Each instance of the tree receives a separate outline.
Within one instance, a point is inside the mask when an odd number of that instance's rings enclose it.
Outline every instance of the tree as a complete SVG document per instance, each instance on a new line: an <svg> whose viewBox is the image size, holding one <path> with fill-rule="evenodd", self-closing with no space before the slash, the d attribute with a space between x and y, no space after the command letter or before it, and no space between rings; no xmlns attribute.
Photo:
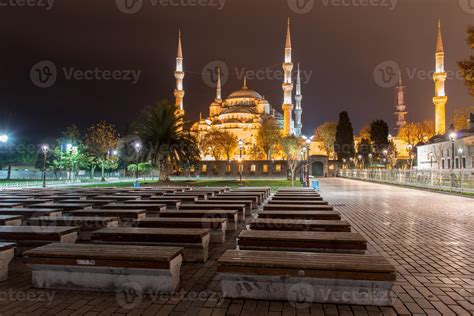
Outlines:
<svg viewBox="0 0 474 316"><path fill-rule="evenodd" d="M388 124L382 120L374 120L370 125L370 139L372 143L374 153L377 155L377 158L381 158L381 153L388 148L389 140L388 142L389 129Z"/></svg>
<svg viewBox="0 0 474 316"><path fill-rule="evenodd" d="M287 162L291 175L292 186L294 186L295 175L296 171L301 159L301 154L302 144L300 139L293 135L282 138L281 144L282 150L286 158Z"/></svg>
<svg viewBox="0 0 474 316"><path fill-rule="evenodd" d="M471 107L458 107L454 109L451 121L455 129L456 130L460 130L469 128L468 127L468 122L467 122L470 116L470 113L474 113L474 106L469 106Z"/></svg>
<svg viewBox="0 0 474 316"><path fill-rule="evenodd" d="M262 123L257 133L256 141L258 149L263 152L267 160L271 160L272 152L276 151L282 139L280 127L276 119L266 114L263 118Z"/></svg>
<svg viewBox="0 0 474 316"><path fill-rule="evenodd" d="M371 125L372 124L368 123L361 128L358 134L358 137L361 139L365 138L366 139L370 139L370 135Z"/></svg>
<svg viewBox="0 0 474 316"><path fill-rule="evenodd" d="M76 125L70 125L62 132L61 137L57 139L57 144L53 151L52 160L51 164L55 171L67 171L67 178L72 180L79 172L80 168L88 168L90 163L90 158L85 149L85 147L82 141L81 134Z"/></svg>
<svg viewBox="0 0 474 316"><path fill-rule="evenodd" d="M458 62L458 65L460 68L465 81L465 85L467 86L469 90L469 94L474 97L474 54L470 55L468 59L463 61ZM474 50L474 27L472 26L467 29L468 37L467 42L469 47Z"/></svg>
<svg viewBox="0 0 474 316"><path fill-rule="evenodd" d="M101 171L102 181L105 181L105 168L109 161L116 160L115 156L112 152L116 149L118 142L119 136L113 125L110 124L104 121L103 121L88 128L85 138L85 144L87 147L87 151L92 157L96 158L98 163L101 167Z"/></svg>
<svg viewBox="0 0 474 316"><path fill-rule="evenodd" d="M391 166L391 168L395 167L397 163L399 154L397 150L396 146L393 140L390 140L389 143L387 150L387 154L385 158L390 166Z"/></svg>
<svg viewBox="0 0 474 316"><path fill-rule="evenodd" d="M142 155L152 162L153 165L158 165L160 170L159 181L169 181L173 164L180 165L189 164L198 160L200 155L195 138L191 136L189 129L184 128L184 116L177 114L176 106L166 101L161 101L154 106L150 106L145 108L140 115L134 126L135 132L142 142Z"/></svg>
<svg viewBox="0 0 474 316"><path fill-rule="evenodd" d="M412 122L408 123L400 129L399 136L408 144L415 146L420 143L425 142L431 138L435 135L434 123L431 121L423 121L421 122Z"/></svg>
<svg viewBox="0 0 474 316"><path fill-rule="evenodd" d="M325 151L328 156L328 157L333 153L334 149L334 145L336 141L336 137L337 125L339 125L335 122L326 122L322 124L316 129L316 139L322 142Z"/></svg>
<svg viewBox="0 0 474 316"><path fill-rule="evenodd" d="M336 130L335 153L337 154L337 158L341 161L344 159L348 159L354 156L355 150L354 145L354 141L353 128L349 117L347 112L345 110L339 114L339 121Z"/></svg>
<svg viewBox="0 0 474 316"><path fill-rule="evenodd" d="M227 131L223 131L218 129L210 129L206 134L201 140L200 144L200 148L205 152L209 154L216 160L220 160L223 158L227 160L230 160L235 152L237 145L238 140L236 136L231 133Z"/></svg>

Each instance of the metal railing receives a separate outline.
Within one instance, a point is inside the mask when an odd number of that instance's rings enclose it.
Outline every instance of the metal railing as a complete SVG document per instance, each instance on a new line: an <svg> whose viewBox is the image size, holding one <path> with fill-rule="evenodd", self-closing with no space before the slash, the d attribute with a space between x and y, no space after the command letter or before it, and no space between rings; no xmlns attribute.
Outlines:
<svg viewBox="0 0 474 316"><path fill-rule="evenodd" d="M339 177L391 184L395 184L405 186L410 186L428 189L461 193L474 194L474 169L454 170L392 170L358 169L345 169L338 172Z"/></svg>

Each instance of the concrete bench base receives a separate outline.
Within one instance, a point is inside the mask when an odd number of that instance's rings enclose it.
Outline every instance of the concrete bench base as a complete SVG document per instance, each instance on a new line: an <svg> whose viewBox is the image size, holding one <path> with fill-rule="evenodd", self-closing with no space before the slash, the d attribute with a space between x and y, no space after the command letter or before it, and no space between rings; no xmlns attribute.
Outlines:
<svg viewBox="0 0 474 316"><path fill-rule="evenodd" d="M337 279L309 278L302 278L273 276L241 275L225 273L218 273L221 277L221 287L223 296L227 298L238 298L264 300L271 300L286 301L302 303L325 303L366 305L381 306L390 306L392 303L391 291L393 284L392 282L378 281L368 281Z"/></svg>
<svg viewBox="0 0 474 316"><path fill-rule="evenodd" d="M178 256L170 262L170 270L164 269L159 270L151 269L131 269L100 267L70 266L50 265L33 265L32 278L32 283L35 288L77 290L81 290L107 292L114 292L118 290L125 290L130 287L143 293L174 293L179 284L180 273L180 269L182 262L182 257Z"/></svg>
<svg viewBox="0 0 474 316"><path fill-rule="evenodd" d="M8 276L9 266L10 261L13 259L15 253L15 249L13 248L9 248L11 249L1 250L0 255L0 281L4 281L7 280Z"/></svg>

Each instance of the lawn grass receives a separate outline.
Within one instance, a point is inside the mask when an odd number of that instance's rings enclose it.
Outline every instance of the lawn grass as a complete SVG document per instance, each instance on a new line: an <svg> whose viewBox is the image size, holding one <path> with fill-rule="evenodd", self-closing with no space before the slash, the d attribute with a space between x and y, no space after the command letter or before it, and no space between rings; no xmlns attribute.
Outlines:
<svg viewBox="0 0 474 316"><path fill-rule="evenodd" d="M209 187L222 186L234 188L241 186L238 180L224 180L202 179L198 180L179 180L168 183L165 185L188 186ZM244 188L245 187L270 187L274 191L282 187L291 187L291 180L280 180L268 179L269 180L260 179L250 180L243 180L242 184ZM125 181L123 182L107 183L103 183L91 185L86 185L82 187L132 187L134 181ZM141 186L154 185L159 185L159 182L147 180L148 181L140 181ZM293 183L295 187L302 187L301 183L297 180Z"/></svg>

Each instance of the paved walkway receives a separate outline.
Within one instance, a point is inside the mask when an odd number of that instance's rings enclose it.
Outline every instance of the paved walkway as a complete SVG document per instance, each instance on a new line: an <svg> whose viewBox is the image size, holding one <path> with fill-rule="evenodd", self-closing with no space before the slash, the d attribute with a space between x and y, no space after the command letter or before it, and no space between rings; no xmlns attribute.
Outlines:
<svg viewBox="0 0 474 316"><path fill-rule="evenodd" d="M9 280L0 283L0 315L109 315L113 314L144 315L301 315L372 315L421 314L472 315L474 311L474 199L453 196L343 179L322 179L321 184L323 197L335 206L352 225L354 229L364 235L369 242L369 252L382 254L397 266L398 280L395 287L396 300L393 308L323 304L313 304L309 306L295 306L289 303L262 301L223 299L219 297L219 284L216 274L215 262L226 248L234 248L236 234L229 236L227 243L219 247L213 247L210 260L204 264L184 264L182 270L182 289L174 297L158 296L142 296L74 291L44 291L31 288L31 271L18 257L10 264L11 270Z"/></svg>

